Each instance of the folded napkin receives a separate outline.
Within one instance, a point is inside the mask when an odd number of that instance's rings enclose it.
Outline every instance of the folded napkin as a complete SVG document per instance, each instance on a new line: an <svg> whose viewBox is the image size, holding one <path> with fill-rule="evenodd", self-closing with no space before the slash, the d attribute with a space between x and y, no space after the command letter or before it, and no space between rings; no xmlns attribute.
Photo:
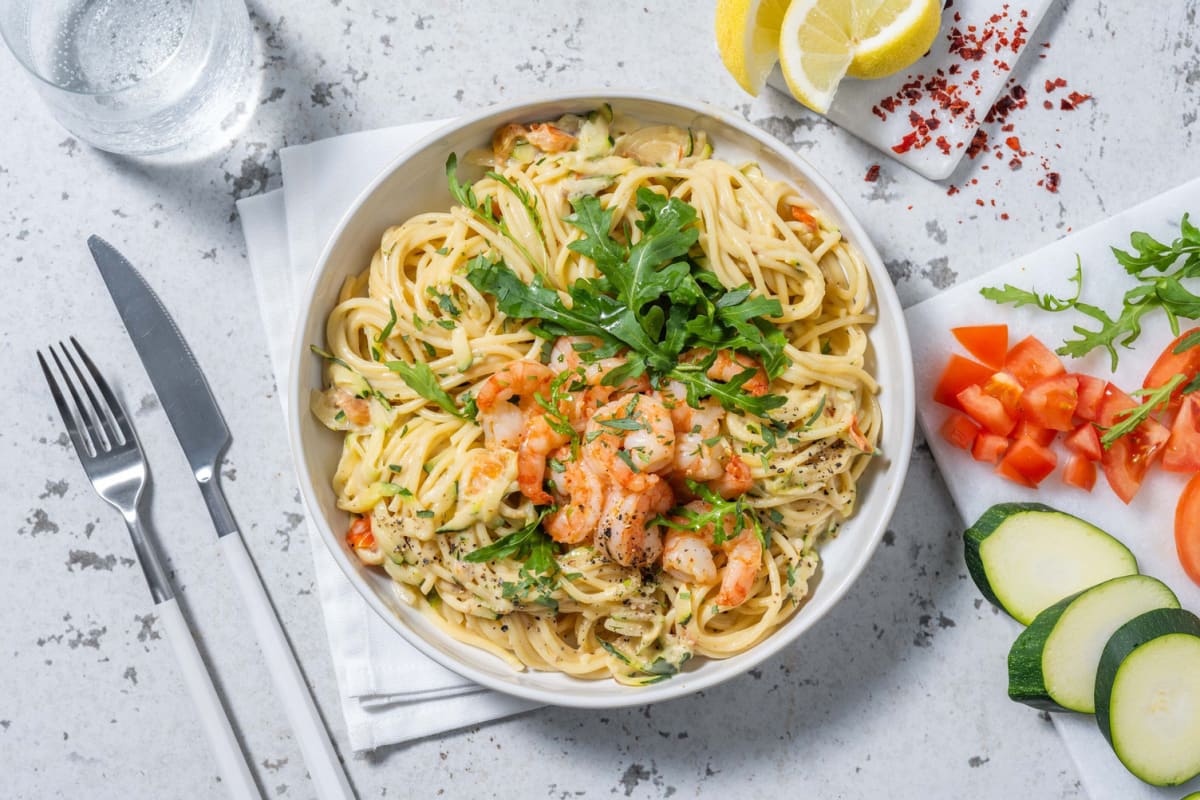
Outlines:
<svg viewBox="0 0 1200 800"><path fill-rule="evenodd" d="M313 553L315 573L351 748L357 752L407 741L515 714L537 706L532 702L489 691L436 664L407 643L368 607L327 551L313 525L307 527ZM291 343L301 296L322 249L344 212L372 179L407 147L444 123L427 122L337 137L281 151L284 188L237 202L281 403L285 403Z"/></svg>

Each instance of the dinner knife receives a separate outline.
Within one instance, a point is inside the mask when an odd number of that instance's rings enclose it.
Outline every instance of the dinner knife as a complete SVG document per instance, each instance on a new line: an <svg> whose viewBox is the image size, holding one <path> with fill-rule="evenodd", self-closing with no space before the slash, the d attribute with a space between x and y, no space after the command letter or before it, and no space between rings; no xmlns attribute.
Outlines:
<svg viewBox="0 0 1200 800"><path fill-rule="evenodd" d="M200 367L164 305L129 261L100 237L93 235L87 240L90 251L190 465L217 532L221 551L240 591L277 693L289 719L319 799L342 800L355 797L260 577L248 553L235 520L220 487L220 462L232 438Z"/></svg>

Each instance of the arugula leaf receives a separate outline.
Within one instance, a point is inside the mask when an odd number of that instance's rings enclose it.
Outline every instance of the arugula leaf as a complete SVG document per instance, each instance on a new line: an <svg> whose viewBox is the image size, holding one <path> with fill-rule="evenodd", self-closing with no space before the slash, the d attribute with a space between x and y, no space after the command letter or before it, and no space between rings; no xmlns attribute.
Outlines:
<svg viewBox="0 0 1200 800"><path fill-rule="evenodd" d="M400 361L389 361L384 364L389 370L396 372L407 385L420 396L437 405L445 411L464 420L474 421L474 414L459 408L455 400L441 386L436 376L428 364L421 362L410 364Z"/></svg>
<svg viewBox="0 0 1200 800"><path fill-rule="evenodd" d="M1183 373L1175 375L1160 387L1148 390L1142 390L1133 394L1146 398L1141 404L1126 412L1120 412L1120 420L1108 428L1101 428L1105 431L1101 439L1102 446L1107 449L1120 438L1135 430L1157 409L1166 405L1175 389L1187 378Z"/></svg>
<svg viewBox="0 0 1200 800"><path fill-rule="evenodd" d="M1075 297L1068 299L1057 298L1048 293L1042 295L1007 284L1001 289L987 286L979 291L984 298L1000 304L1011 303L1017 308L1027 305L1034 305L1048 312L1061 312L1077 306L1082 290L1082 267L1080 255L1076 254L1077 262L1075 273L1069 280L1076 284Z"/></svg>
<svg viewBox="0 0 1200 800"><path fill-rule="evenodd" d="M537 200L521 187L511 181L506 177L494 171L490 171L485 174L500 183L511 191L523 205L540 238L544 241L544 235L541 217L537 209Z"/></svg>
<svg viewBox="0 0 1200 800"><path fill-rule="evenodd" d="M542 520L554 507L548 507L541 510L537 518L521 528L467 554L462 560L473 563L483 563L496 560L512 559L524 561L526 570L536 573L550 573L558 567L554 557L558 547L541 528Z"/></svg>
<svg viewBox="0 0 1200 800"><path fill-rule="evenodd" d="M765 549L770 546L770 531L763 527L756 513L744 503L744 497L740 496L734 500L726 500L707 486L688 480L687 484L691 492L707 503L710 508L702 513L683 506L671 510L668 516L658 516L648 524L661 524L678 530L699 531L712 526L713 544L718 546L740 534L749 527L753 529ZM732 514L735 520L732 533L726 533L725 520Z"/></svg>

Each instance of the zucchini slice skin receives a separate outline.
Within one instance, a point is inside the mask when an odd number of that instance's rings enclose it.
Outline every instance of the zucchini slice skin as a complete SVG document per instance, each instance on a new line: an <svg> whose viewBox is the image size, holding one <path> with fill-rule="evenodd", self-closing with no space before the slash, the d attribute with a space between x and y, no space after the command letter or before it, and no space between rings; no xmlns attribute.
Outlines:
<svg viewBox="0 0 1200 800"><path fill-rule="evenodd" d="M1008 657L1009 695L1011 699L1043 710L1094 713L1094 670L1091 685L1076 687L1075 697L1054 694L1047 681L1047 657L1063 651L1062 636L1071 636L1072 629L1060 629L1059 625L1087 625L1089 615L1094 621L1098 604L1105 604L1113 608L1107 627L1093 624L1102 631L1101 647L1110 634L1129 619L1154 608L1179 608L1178 599L1170 589L1154 578L1139 574L1114 578L1060 600L1039 614L1013 644ZM1058 647L1051 645L1057 629L1059 633ZM1100 652L1096 652L1093 668L1098 665Z"/></svg>
<svg viewBox="0 0 1200 800"><path fill-rule="evenodd" d="M1111 712L1120 673L1128 662L1138 658L1137 650L1164 640L1174 640L1184 637L1196 640L1196 664L1182 666L1179 674L1200 674L1200 619L1190 612L1180 609L1157 609L1140 615L1126 623L1113 634L1104 648L1097 674L1095 694L1096 719L1102 733L1113 747L1115 753L1129 771L1144 782L1158 786L1172 786L1181 784L1200 774L1200 756L1193 759L1193 763L1174 769L1171 774L1149 770L1146 764L1136 762L1132 754L1124 752L1120 742L1115 741ZM1200 742L1200 707L1194 709L1193 730L1195 735L1186 738L1192 742ZM1143 653L1142 658L1150 657Z"/></svg>
<svg viewBox="0 0 1200 800"><path fill-rule="evenodd" d="M1105 540L1110 556L1120 553L1125 564L1124 571L1110 572L1098 575L1094 580L1072 586L1064 594L1080 591L1109 578L1137 573L1137 562L1131 551L1116 539L1091 523L1043 504L1042 503L1003 503L992 506L964 534L964 559L971 577L985 598L1023 624L1028 625L1045 606L1031 611L1011 608L1000 598L989 574L984 555L985 544L992 535L1002 531L1005 525L1024 515L1043 515L1048 525L1063 519L1070 520L1072 524L1091 529L1097 542ZM1062 599L1056 596L1047 605Z"/></svg>

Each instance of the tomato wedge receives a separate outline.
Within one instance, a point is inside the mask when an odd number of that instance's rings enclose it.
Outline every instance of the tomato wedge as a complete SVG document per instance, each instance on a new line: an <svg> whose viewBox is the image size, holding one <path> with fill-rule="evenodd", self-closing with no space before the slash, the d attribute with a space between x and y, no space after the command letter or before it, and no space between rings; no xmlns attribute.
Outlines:
<svg viewBox="0 0 1200 800"><path fill-rule="evenodd" d="M995 464L1001 459L1010 444L1009 438L985 432L981 432L976 438L972 446L971 451L974 458L979 461Z"/></svg>
<svg viewBox="0 0 1200 800"><path fill-rule="evenodd" d="M1086 421L1095 421L1098 417L1101 403L1103 399L1106 381L1092 376L1081 374L1075 374L1078 386L1078 401L1075 412L1076 416Z"/></svg>
<svg viewBox="0 0 1200 800"><path fill-rule="evenodd" d="M1175 353L1174 349L1187 337L1198 332L1200 328L1195 328L1182 334L1167 346L1151 368L1142 384L1145 389L1161 387L1177 374L1184 374L1188 380L1173 392L1169 406L1173 408L1178 406L1184 385L1200 372L1200 346L1192 346L1180 353Z"/></svg>
<svg viewBox="0 0 1200 800"><path fill-rule="evenodd" d="M1020 401L1023 389L1020 383L1011 375L1003 371L999 371L990 376L982 386L984 392L1000 401L1010 416L1017 417L1020 413Z"/></svg>
<svg viewBox="0 0 1200 800"><path fill-rule="evenodd" d="M1120 499L1127 504L1135 497L1151 464L1165 445L1169 437L1169 431L1154 419L1148 419L1129 433L1118 439L1108 448L1103 450L1101 463L1110 486ZM1137 402L1109 382L1106 387L1097 422L1103 427L1110 427L1118 420L1121 413L1137 406Z"/></svg>
<svg viewBox="0 0 1200 800"><path fill-rule="evenodd" d="M1082 489L1089 492L1093 489L1097 475L1096 465L1086 457L1074 452L1069 458L1063 474L1063 482L1067 485Z"/></svg>
<svg viewBox="0 0 1200 800"><path fill-rule="evenodd" d="M1178 412L1173 423L1163 456L1163 468L1170 471L1188 473L1200 471L1200 395L1190 394L1183 398Z"/></svg>
<svg viewBox="0 0 1200 800"><path fill-rule="evenodd" d="M1026 419L1042 427L1060 431L1071 431L1074 427L1072 423L1078 400L1078 380L1071 374L1062 374L1040 380L1027 388L1021 397L1020 404Z"/></svg>
<svg viewBox="0 0 1200 800"><path fill-rule="evenodd" d="M1200 475L1195 475L1185 487L1176 510L1175 521L1175 538L1178 557L1185 572L1196 584L1200 586Z"/></svg>
<svg viewBox="0 0 1200 800"><path fill-rule="evenodd" d="M1004 324L994 325L966 326L950 329L952 333L965 349L982 362L998 370L1003 366L1008 348L1008 326Z"/></svg>
<svg viewBox="0 0 1200 800"><path fill-rule="evenodd" d="M1003 436L1007 436L1013 429L1016 424L1016 420L1007 414L1000 401L984 393L978 385L972 385L967 387L958 394L957 399L960 406L969 416L991 433Z"/></svg>
<svg viewBox="0 0 1200 800"><path fill-rule="evenodd" d="M1044 447L1049 446L1054 440L1057 435L1056 431L1042 427L1034 423L1027 419L1022 419L1017 425L1011 434L1011 438L1016 439L1027 438Z"/></svg>
<svg viewBox="0 0 1200 800"><path fill-rule="evenodd" d="M962 411L956 396L967 387L973 385L981 385L986 382L994 370L982 364L954 354L950 358L934 392L933 399L937 402Z"/></svg>
<svg viewBox="0 0 1200 800"><path fill-rule="evenodd" d="M970 450L979 432L979 427L969 418L963 414L954 412L947 418L940 431L943 438L956 447L966 450Z"/></svg>
<svg viewBox="0 0 1200 800"><path fill-rule="evenodd" d="M1099 435L1094 425L1086 422L1065 438L1064 443L1071 452L1079 455L1090 461L1100 461L1102 456L1102 449Z"/></svg>
<svg viewBox="0 0 1200 800"><path fill-rule="evenodd" d="M1065 369L1058 357L1033 336L1028 336L1009 351L1005 359L1004 370L1012 375L1024 386L1028 387L1042 379L1064 373Z"/></svg>
<svg viewBox="0 0 1200 800"><path fill-rule="evenodd" d="M1052 450L1028 438L1021 438L1012 443L996 469L997 473L1019 484L1034 488L1052 472L1057 462L1057 456Z"/></svg>

